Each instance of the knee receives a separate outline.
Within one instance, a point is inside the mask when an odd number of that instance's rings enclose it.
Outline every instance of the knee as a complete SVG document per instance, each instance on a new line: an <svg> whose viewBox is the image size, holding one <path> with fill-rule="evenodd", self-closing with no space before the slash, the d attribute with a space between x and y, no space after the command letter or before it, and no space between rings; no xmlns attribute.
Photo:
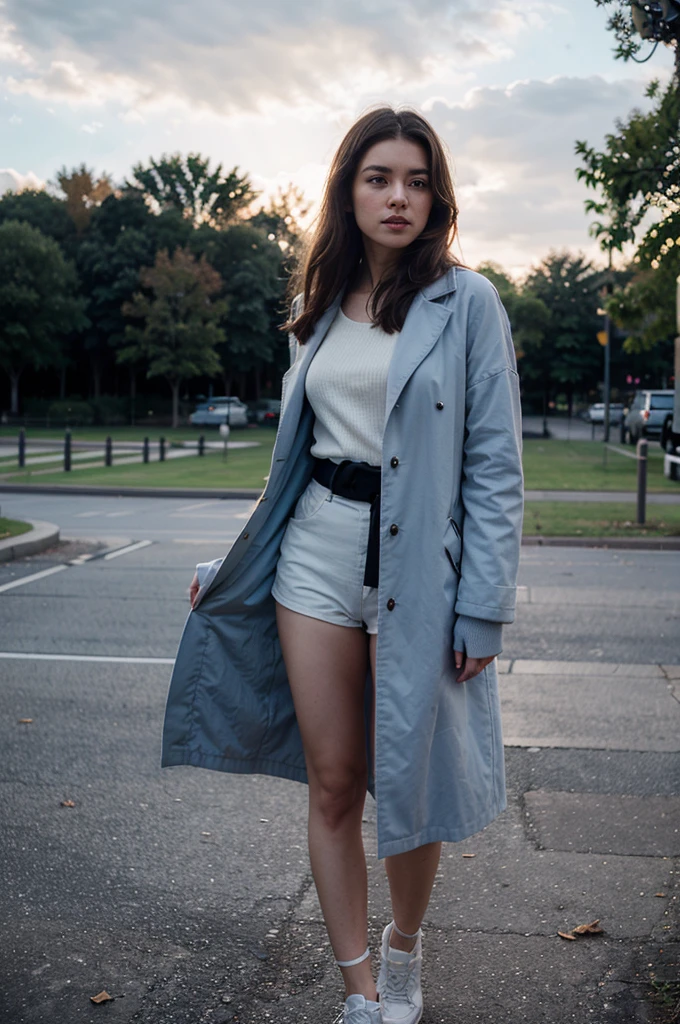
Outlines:
<svg viewBox="0 0 680 1024"><path fill-rule="evenodd" d="M334 829L340 827L347 817L362 811L365 800L367 785L367 773L365 767L358 769L349 766L337 767L321 768L310 777L310 801L312 807L322 819L327 828Z"/></svg>

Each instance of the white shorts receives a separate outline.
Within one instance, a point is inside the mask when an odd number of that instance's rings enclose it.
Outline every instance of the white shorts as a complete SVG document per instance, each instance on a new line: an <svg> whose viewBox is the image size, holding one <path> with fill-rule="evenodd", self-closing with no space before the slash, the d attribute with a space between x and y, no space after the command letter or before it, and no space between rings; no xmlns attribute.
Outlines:
<svg viewBox="0 0 680 1024"><path fill-rule="evenodd" d="M340 497L312 479L298 501L284 534L272 595L278 603L296 612L331 623L351 627L364 627L369 634L377 634L378 606L378 589L363 586L370 520L370 504Z"/></svg>

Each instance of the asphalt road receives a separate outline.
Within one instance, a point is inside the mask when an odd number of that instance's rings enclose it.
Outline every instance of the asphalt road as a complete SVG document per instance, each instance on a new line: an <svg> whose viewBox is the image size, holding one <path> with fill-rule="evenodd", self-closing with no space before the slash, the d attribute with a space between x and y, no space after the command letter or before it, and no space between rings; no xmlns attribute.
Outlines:
<svg viewBox="0 0 680 1024"><path fill-rule="evenodd" d="M58 604L60 628L49 643L68 647L75 638L70 629L86 633L95 647L113 632L111 642L115 648L118 624L125 623L125 648L136 653L152 650L157 657L172 657L186 612L185 594L195 563L223 555L242 527L252 504L248 501L56 496L50 495L4 495L1 505L4 516L42 519L59 524L64 540L88 538L111 549L150 540L149 546L117 558L75 568L34 585L49 594L68 592L69 600ZM521 557L519 602L516 622L505 630L504 657L666 663L680 663L680 552L652 552L554 548L523 548ZM0 567L0 586L18 575L40 571L52 556ZM15 636L35 636L31 615L8 612ZM17 587L12 606L31 605L35 589L24 592Z"/></svg>
<svg viewBox="0 0 680 1024"><path fill-rule="evenodd" d="M0 1024L90 1024L101 1019L146 1024L297 1024L331 1021L340 996L307 866L304 787L261 777L230 777L189 769L159 770L160 727L172 658L187 610L186 589L195 562L223 554L247 516L247 502L17 496L3 497L2 513L57 521L67 542L56 550L0 567L0 746L2 750L0 849ZM680 664L680 554L531 548L523 549L517 622L507 630L503 660L524 659L503 681L510 807L496 824L461 847L447 846L429 915L429 1000L423 1024L470 1024L480 1021L563 1024L587 1019L606 1024L663 1020L663 1007L650 1007L646 964L669 971L658 951L677 938L658 890L670 897L678 830L664 824L678 810L680 709L667 667ZM374 807L369 800L365 813L374 947L386 911L387 893L373 843ZM555 931L584 921L605 917L608 934L597 946L561 942ZM98 1007L89 999L104 989L116 1000ZM476 857L461 861L461 848Z"/></svg>

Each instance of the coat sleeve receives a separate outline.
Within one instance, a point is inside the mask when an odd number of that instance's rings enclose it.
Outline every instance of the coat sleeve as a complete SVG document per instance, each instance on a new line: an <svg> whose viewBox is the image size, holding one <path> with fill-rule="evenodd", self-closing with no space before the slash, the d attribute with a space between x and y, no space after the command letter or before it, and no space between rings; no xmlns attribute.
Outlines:
<svg viewBox="0 0 680 1024"><path fill-rule="evenodd" d="M464 512L460 577L455 610L458 615L500 623L514 621L523 510L523 478L521 456L521 417L518 374L508 318L495 288L484 278L477 278L477 284L468 306L466 362L466 410L461 494Z"/></svg>

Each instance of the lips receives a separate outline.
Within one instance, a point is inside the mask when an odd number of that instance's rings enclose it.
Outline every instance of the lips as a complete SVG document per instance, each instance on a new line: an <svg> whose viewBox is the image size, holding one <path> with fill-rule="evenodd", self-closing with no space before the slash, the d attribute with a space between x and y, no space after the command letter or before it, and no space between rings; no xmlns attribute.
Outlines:
<svg viewBox="0 0 680 1024"><path fill-rule="evenodd" d="M410 223L406 218L393 216L384 220L383 223L389 224L400 225L407 225Z"/></svg>

